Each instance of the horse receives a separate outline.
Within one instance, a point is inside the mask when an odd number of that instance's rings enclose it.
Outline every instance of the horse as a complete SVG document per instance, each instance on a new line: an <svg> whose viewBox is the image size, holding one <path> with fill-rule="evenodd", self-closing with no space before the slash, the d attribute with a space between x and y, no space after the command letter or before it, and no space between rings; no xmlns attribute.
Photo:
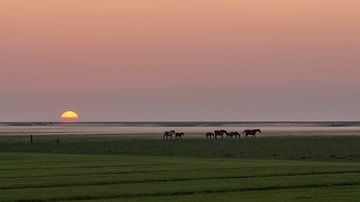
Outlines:
<svg viewBox="0 0 360 202"><path fill-rule="evenodd" d="M170 138L174 138L172 137L176 135L176 134L175 130L171 130L169 131L165 131L163 135L163 139L166 138L166 139Z"/></svg>
<svg viewBox="0 0 360 202"><path fill-rule="evenodd" d="M238 132L229 132L231 133L227 133L227 137L229 138L230 136L230 138L235 137L236 138L240 138L240 133Z"/></svg>
<svg viewBox="0 0 360 202"><path fill-rule="evenodd" d="M215 137L216 138L218 137L216 136L221 136L221 138L224 138L222 137L228 133L226 130L216 130L214 131Z"/></svg>
<svg viewBox="0 0 360 202"><path fill-rule="evenodd" d="M183 132L179 132L181 133L176 133L175 136L176 139L180 138L181 140L183 138L184 134Z"/></svg>
<svg viewBox="0 0 360 202"><path fill-rule="evenodd" d="M206 138L210 138L210 139L215 136L214 133L210 132L206 133Z"/></svg>
<svg viewBox="0 0 360 202"><path fill-rule="evenodd" d="M261 133L261 130L259 129L253 129L251 130L247 129L249 130L245 130L244 129L243 134L245 134L246 139L248 135L250 135L254 138L255 138L257 133Z"/></svg>

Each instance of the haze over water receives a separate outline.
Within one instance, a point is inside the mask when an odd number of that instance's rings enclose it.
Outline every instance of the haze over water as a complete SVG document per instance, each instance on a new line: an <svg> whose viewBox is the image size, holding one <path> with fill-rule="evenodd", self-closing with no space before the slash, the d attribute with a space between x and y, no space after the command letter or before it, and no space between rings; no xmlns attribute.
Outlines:
<svg viewBox="0 0 360 202"><path fill-rule="evenodd" d="M106 122L78 123L44 123L22 122L20 123L0 123L0 135L87 135L116 135L130 137L160 137L165 130L175 130L184 132L191 137L202 137L207 132L208 132L220 129L225 129L229 131L242 131L251 128L260 128L264 132L259 136L290 135L313 135L360 135L360 122Z"/></svg>

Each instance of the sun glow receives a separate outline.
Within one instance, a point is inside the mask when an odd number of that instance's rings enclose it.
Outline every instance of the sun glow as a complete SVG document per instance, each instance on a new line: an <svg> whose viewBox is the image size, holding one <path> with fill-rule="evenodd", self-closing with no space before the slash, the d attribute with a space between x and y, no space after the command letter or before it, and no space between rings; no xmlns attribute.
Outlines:
<svg viewBox="0 0 360 202"><path fill-rule="evenodd" d="M80 118L78 114L76 112L72 111L68 111L64 112L61 116L61 120L65 122L74 122L78 121L79 117Z"/></svg>

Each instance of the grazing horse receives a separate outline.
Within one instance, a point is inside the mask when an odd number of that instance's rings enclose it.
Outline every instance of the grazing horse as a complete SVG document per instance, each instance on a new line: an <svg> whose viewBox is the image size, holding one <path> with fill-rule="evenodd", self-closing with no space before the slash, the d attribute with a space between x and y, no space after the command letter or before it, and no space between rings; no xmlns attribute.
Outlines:
<svg viewBox="0 0 360 202"><path fill-rule="evenodd" d="M210 139L215 136L214 133L210 132L206 133L206 138L210 138Z"/></svg>
<svg viewBox="0 0 360 202"><path fill-rule="evenodd" d="M230 138L235 137L236 138L240 138L240 133L238 132L231 132L227 134L228 139L230 136Z"/></svg>
<svg viewBox="0 0 360 202"><path fill-rule="evenodd" d="M225 134L226 136L228 132L225 130L216 130L214 131L215 137L216 138L218 137L216 136L221 136L222 139Z"/></svg>
<svg viewBox="0 0 360 202"><path fill-rule="evenodd" d="M250 130L245 130L244 129L243 134L245 134L246 139L248 135L250 135L254 138L255 138L257 133L261 133L261 130L259 129L254 129Z"/></svg>
<svg viewBox="0 0 360 202"><path fill-rule="evenodd" d="M176 139L180 138L181 140L183 138L184 134L183 132L179 132L181 133L176 133L175 136Z"/></svg>
<svg viewBox="0 0 360 202"><path fill-rule="evenodd" d="M174 138L172 137L176 135L176 134L175 130L171 130L169 131L165 131L163 135L163 139L166 138L166 139L170 138Z"/></svg>

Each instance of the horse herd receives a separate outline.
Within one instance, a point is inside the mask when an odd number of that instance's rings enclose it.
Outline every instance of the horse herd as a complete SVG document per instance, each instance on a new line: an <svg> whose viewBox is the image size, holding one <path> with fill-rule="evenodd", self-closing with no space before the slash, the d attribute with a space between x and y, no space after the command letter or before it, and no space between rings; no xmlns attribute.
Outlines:
<svg viewBox="0 0 360 202"><path fill-rule="evenodd" d="M225 136L228 138L240 138L241 136L242 135L238 132L229 132L226 130L215 130L214 132L210 132L206 133L206 138L210 138L208 139L215 138L224 138ZM177 132L174 130L168 130L170 131L165 131L163 135L163 139L173 138L174 137L177 139L181 139L183 138L185 134L182 132ZM252 136L254 138L256 137L257 133L261 133L261 130L259 129L248 129L241 132L245 135L246 139L248 136Z"/></svg>

